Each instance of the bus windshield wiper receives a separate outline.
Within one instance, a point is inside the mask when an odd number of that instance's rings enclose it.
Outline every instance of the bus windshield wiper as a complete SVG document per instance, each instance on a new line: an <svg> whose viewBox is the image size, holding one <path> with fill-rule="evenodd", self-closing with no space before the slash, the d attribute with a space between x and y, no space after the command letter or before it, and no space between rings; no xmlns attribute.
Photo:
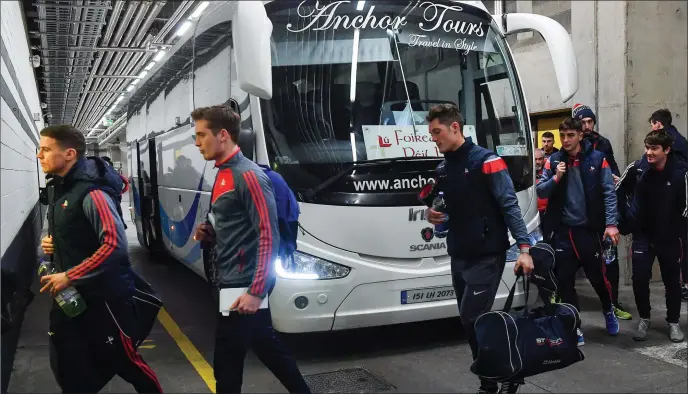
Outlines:
<svg viewBox="0 0 688 394"><path fill-rule="evenodd" d="M435 160L440 159L437 157L396 157L398 158L383 159L367 160L355 162L332 176L328 178L321 183L305 192L304 196L309 199L313 198L318 193L325 189L335 182L359 167L367 167L381 165L391 165L401 161L412 161Z"/></svg>

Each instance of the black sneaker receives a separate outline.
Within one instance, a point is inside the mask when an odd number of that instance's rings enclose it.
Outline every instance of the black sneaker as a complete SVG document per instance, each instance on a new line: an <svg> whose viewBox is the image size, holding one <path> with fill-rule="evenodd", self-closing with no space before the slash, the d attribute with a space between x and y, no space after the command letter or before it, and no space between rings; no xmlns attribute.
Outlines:
<svg viewBox="0 0 688 394"><path fill-rule="evenodd" d="M518 392L519 387L519 383L511 382L504 382L506 383L502 383L502 385L499 391L499 393L512 394L514 394Z"/></svg>
<svg viewBox="0 0 688 394"><path fill-rule="evenodd" d="M488 381L481 381L481 386L479 387L478 394L497 394L499 389L499 387L496 383Z"/></svg>

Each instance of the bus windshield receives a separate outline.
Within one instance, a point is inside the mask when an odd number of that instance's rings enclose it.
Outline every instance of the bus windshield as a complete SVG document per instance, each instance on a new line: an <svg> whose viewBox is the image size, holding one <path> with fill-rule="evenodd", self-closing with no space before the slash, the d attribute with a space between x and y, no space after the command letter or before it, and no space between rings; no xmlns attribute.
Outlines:
<svg viewBox="0 0 688 394"><path fill-rule="evenodd" d="M532 145L522 95L506 45L489 15L482 10L456 2L389 1L384 3L371 1L310 1L294 2L287 0L266 4L268 15L273 24L272 47L273 98L260 101L270 165L283 176L302 201L324 204L382 206L418 205L417 192L432 177L442 157L431 139L425 117L429 108L437 103L453 103L459 106L465 122L463 133L475 143L492 150L505 159L517 192L532 186ZM304 193L325 184L317 193Z"/></svg>

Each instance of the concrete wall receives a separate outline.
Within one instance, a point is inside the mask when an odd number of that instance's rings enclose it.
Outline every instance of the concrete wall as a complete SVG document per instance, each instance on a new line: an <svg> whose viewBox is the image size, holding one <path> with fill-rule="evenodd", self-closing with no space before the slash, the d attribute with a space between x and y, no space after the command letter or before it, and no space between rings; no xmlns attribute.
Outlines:
<svg viewBox="0 0 688 394"><path fill-rule="evenodd" d="M29 59L30 55L24 18L20 3L15 1L3 1L0 5L0 23L2 47L1 73L2 79L2 96L0 112L1 124L1 153L0 220L1 224L0 247L2 256L38 202L39 184L44 177L37 165L36 157L39 138L38 131L44 127L37 86L35 80L34 71ZM34 113L39 113L39 120L34 122Z"/></svg>
<svg viewBox="0 0 688 394"><path fill-rule="evenodd" d="M686 1L629 1L627 5L626 15L628 28L626 32L627 59L625 83L628 113L628 153L633 159L643 153L643 140L649 129L648 118L654 110L664 107L670 108L674 119L673 123L682 134L687 135L688 127L687 121L688 117L687 95L688 90L687 35L688 26L686 18L688 9Z"/></svg>

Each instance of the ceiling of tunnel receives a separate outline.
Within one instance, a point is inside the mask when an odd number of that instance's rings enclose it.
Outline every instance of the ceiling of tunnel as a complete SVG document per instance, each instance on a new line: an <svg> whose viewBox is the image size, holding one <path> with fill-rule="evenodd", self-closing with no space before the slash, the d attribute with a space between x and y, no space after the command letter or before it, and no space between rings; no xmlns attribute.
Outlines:
<svg viewBox="0 0 688 394"><path fill-rule="evenodd" d="M130 91L138 81L137 77L153 62L163 57L162 52L169 48L179 37L174 33L203 2L206 7L208 2L158 0L154 1L54 0L23 0L29 39L37 77L38 87L46 123L51 124L72 124L83 131L94 142L112 132L121 132L122 118L125 114Z"/></svg>

